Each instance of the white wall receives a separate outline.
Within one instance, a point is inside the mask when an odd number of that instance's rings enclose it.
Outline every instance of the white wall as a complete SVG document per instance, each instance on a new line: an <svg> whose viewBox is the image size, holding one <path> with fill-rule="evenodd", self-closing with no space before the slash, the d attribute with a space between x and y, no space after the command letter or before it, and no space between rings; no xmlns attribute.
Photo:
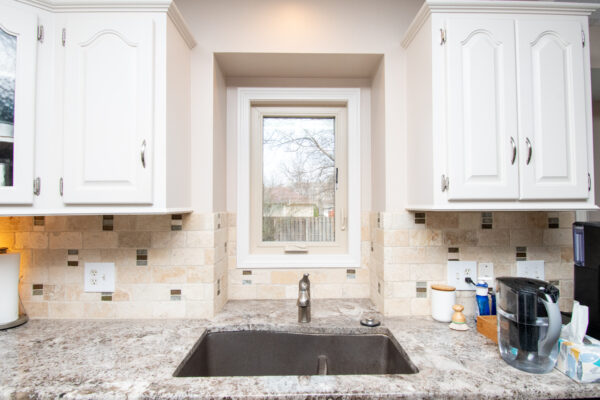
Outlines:
<svg viewBox="0 0 600 400"><path fill-rule="evenodd" d="M222 115L218 111L213 115L215 75L213 57L214 52L325 53L384 53L385 93L385 158L387 175L384 188L376 188L377 182L373 182L377 193L385 193L385 203L378 206L392 211L402 209L404 196L403 173L405 155L403 145L405 136L404 111L404 59L400 41L409 24L422 4L422 0L279 0L177 0L177 4L198 43L192 54L192 164L193 171L192 202L195 211L204 212L223 209L223 196L213 194L211 188L222 187L221 172L213 170L226 155L224 146L214 144L215 135L221 135L222 128L213 124L214 115ZM233 186L227 182L228 189ZM222 100L217 106L222 107Z"/></svg>

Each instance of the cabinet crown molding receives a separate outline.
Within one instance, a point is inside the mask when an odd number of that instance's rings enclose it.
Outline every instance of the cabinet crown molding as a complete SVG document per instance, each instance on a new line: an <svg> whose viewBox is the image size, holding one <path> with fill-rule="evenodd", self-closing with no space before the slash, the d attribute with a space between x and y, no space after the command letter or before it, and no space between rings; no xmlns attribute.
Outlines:
<svg viewBox="0 0 600 400"><path fill-rule="evenodd" d="M176 5L173 0L15 0L21 3L25 4L48 11L58 13L81 12L162 12L166 13L174 24L190 49L195 48L196 42Z"/></svg>
<svg viewBox="0 0 600 400"><path fill-rule="evenodd" d="M404 48L407 48L419 30L423 25L432 12L439 13L498 13L556 15L573 15L588 16L598 9L600 9L600 4L584 3L575 3L540 1L507 1L503 0L497 1L464 1L426 0L407 30L403 38L401 43Z"/></svg>

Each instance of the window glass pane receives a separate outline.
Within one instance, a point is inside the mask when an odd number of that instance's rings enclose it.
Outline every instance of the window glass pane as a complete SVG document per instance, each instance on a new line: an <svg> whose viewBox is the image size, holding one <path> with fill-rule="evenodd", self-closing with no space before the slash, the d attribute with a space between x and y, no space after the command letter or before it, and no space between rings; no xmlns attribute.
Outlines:
<svg viewBox="0 0 600 400"><path fill-rule="evenodd" d="M14 131L14 113L15 91L16 65L16 51L17 37L7 33L0 28L0 186L13 186L13 153Z"/></svg>
<svg viewBox="0 0 600 400"><path fill-rule="evenodd" d="M263 213L262 240L266 242L287 242L291 241L308 242L335 242L335 193L336 189L335 148L335 118L295 117L263 117Z"/></svg>

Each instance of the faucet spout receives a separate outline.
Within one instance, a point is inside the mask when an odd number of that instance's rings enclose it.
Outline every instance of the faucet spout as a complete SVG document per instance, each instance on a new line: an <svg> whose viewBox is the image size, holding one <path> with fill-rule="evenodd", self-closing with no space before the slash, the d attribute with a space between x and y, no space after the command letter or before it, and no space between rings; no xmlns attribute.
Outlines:
<svg viewBox="0 0 600 400"><path fill-rule="evenodd" d="M298 322L302 323L306 323L310 322L311 318L310 311L310 282L308 278L309 274L305 273L303 277L299 282L299 291L297 303L298 309Z"/></svg>

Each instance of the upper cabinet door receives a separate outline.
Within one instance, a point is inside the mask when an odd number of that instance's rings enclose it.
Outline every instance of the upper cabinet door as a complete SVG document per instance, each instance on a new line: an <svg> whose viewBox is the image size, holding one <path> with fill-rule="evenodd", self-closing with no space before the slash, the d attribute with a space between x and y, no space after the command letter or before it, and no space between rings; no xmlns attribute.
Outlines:
<svg viewBox="0 0 600 400"><path fill-rule="evenodd" d="M8 7L0 6L0 204L33 204L34 154L35 114L37 35L37 16L32 13L27 13Z"/></svg>
<svg viewBox="0 0 600 400"><path fill-rule="evenodd" d="M448 173L450 180L448 200L513 199L518 198L517 126L514 22L509 19L474 18L470 19L448 19L447 24L447 75Z"/></svg>
<svg viewBox="0 0 600 400"><path fill-rule="evenodd" d="M69 16L65 33L64 152L64 202L74 204L152 204L152 152L154 121L153 109L154 93L154 23L151 16L116 14L76 14Z"/></svg>
<svg viewBox="0 0 600 400"><path fill-rule="evenodd" d="M588 195L588 173L586 117L586 94L584 80L586 75L582 39L582 27L578 21L557 21L545 17L538 20L517 20L519 91L519 115L521 183L521 199L586 199Z"/></svg>

